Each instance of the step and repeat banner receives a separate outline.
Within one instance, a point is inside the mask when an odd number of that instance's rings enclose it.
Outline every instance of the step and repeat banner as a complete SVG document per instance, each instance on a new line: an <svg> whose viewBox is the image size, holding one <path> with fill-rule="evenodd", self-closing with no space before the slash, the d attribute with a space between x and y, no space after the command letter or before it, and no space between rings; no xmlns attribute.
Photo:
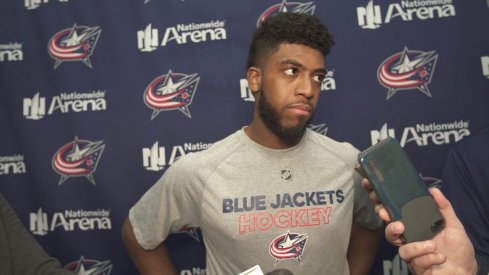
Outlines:
<svg viewBox="0 0 489 275"><path fill-rule="evenodd" d="M485 0L432 0L356 1L220 0L2 0L0 6L0 190L17 212L20 219L40 244L66 268L84 274L137 274L121 241L120 229L129 209L156 180L181 156L208 149L215 142L251 122L254 101L245 79L247 51L252 33L263 19L280 12L310 13L318 16L336 36L336 44L327 60L327 76L322 85L322 95L311 129L337 140L349 142L361 150L390 135L399 140L429 185L440 185L442 168L448 149L456 143L489 123L489 3ZM205 274L205 254L200 231L194 230L172 235L166 242L181 275ZM383 241L372 274L408 274L406 264L399 260L397 249Z"/></svg>

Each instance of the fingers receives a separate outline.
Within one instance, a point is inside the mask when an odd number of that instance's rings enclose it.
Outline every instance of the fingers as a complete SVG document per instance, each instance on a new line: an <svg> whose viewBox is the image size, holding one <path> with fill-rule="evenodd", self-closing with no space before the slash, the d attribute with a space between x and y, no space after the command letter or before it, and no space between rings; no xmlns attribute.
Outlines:
<svg viewBox="0 0 489 275"><path fill-rule="evenodd" d="M390 216L389 215L387 211L383 206L382 204L379 204L375 206L375 210L376 212L383 221L387 223L391 222Z"/></svg>
<svg viewBox="0 0 489 275"><path fill-rule="evenodd" d="M373 190L369 182L366 178L362 178L361 183L361 185L369 194L372 190L373 192Z"/></svg>
<svg viewBox="0 0 489 275"><path fill-rule="evenodd" d="M392 244L399 246L403 245L402 238L401 240L401 235L403 234L405 229L403 223L399 221L397 221L388 224L385 229L385 236L386 240Z"/></svg>
<svg viewBox="0 0 489 275"><path fill-rule="evenodd" d="M430 188L429 190L439 209L446 221L450 221L452 222L458 220L458 219L450 202L446 198L443 194L440 189L436 188Z"/></svg>
<svg viewBox="0 0 489 275"><path fill-rule="evenodd" d="M380 203L380 201L377 195L372 187L369 182L368 179L364 178L361 180L361 184L364 189L368 192L369 196L370 199L376 203Z"/></svg>
<svg viewBox="0 0 489 275"><path fill-rule="evenodd" d="M399 249L399 254L402 259L407 262L412 270L417 274L423 274L422 270L423 271L429 268L434 265L442 264L447 260L446 256L436 252L437 246L433 241L429 240L427 241L410 243L402 246Z"/></svg>

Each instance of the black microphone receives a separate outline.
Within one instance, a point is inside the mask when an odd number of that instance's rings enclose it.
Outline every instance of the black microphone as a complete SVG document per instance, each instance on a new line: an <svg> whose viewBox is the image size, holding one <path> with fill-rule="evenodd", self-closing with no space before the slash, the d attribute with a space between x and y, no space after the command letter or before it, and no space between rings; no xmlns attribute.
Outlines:
<svg viewBox="0 0 489 275"><path fill-rule="evenodd" d="M282 268L278 269L276 269L266 273L265 275L294 275L290 270Z"/></svg>

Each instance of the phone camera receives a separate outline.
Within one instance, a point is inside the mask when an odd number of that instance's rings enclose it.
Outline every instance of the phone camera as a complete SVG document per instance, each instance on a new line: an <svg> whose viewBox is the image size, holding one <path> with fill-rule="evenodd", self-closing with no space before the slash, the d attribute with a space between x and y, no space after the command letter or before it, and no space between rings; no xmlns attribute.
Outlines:
<svg viewBox="0 0 489 275"><path fill-rule="evenodd" d="M445 220L441 219L432 224L431 229L432 232L434 233L438 232L441 228L441 227L444 223L444 221Z"/></svg>

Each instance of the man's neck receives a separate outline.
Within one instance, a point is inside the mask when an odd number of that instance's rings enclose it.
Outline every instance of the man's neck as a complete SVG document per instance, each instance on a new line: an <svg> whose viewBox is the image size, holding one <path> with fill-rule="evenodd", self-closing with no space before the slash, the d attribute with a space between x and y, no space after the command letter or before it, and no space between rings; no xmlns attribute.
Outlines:
<svg viewBox="0 0 489 275"><path fill-rule="evenodd" d="M285 149L290 148L296 145L300 142L301 138L295 141L291 141L285 140L281 138L271 131L262 123L257 123L255 120L252 124L244 129L245 132L249 138L258 144L271 149Z"/></svg>

